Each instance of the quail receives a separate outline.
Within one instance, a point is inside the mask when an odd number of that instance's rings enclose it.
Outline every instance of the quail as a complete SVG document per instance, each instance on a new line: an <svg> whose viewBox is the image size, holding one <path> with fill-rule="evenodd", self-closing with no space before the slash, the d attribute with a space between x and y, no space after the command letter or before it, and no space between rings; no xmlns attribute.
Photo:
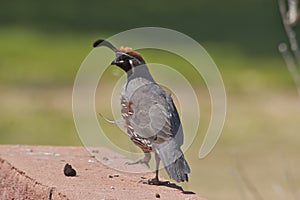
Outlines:
<svg viewBox="0 0 300 200"><path fill-rule="evenodd" d="M144 157L128 164L145 163L147 166L151 158L151 152L154 152L156 164L155 178L147 180L148 184L162 184L158 176L160 160L170 178L178 182L188 181L188 175L190 172L190 168L181 149L183 142L183 130L177 110L170 95L165 92L154 80L149 71L146 62L139 53L130 48L126 47L116 48L109 42L105 40L98 40L92 45L95 47L106 46L115 52L116 57L111 64L119 67L127 73L127 81L123 88L120 99L121 101L121 115L125 122L125 127L130 140L144 152Z"/></svg>

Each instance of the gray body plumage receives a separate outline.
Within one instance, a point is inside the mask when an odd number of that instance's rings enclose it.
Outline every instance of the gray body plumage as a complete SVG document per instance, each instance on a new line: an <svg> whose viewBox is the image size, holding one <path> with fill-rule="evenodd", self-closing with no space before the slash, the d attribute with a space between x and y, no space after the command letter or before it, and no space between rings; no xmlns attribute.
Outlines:
<svg viewBox="0 0 300 200"><path fill-rule="evenodd" d="M178 113L172 99L153 79L150 74L145 73L145 70L148 70L146 65L142 66L138 66L131 76L128 76L127 82L123 89L120 99L124 99L128 102L130 102L131 108L133 114L128 118L128 125L131 129L127 130L130 137L139 137L143 142L144 140L145 149L150 147L160 158L169 176L178 182L188 180L187 174L190 173L190 169L180 148L183 143L183 133L181 124ZM139 145L138 146L143 150L143 146ZM138 73L143 71L143 74ZM134 138L130 138L134 141Z"/></svg>

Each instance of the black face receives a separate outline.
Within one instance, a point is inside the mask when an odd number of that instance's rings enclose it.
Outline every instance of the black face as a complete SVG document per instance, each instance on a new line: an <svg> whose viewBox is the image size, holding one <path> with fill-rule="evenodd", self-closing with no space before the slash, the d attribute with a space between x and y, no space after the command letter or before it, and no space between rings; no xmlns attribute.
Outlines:
<svg viewBox="0 0 300 200"><path fill-rule="evenodd" d="M118 66L124 70L125 72L129 72L132 68L134 63L135 63L137 59L125 53L117 53L116 58L111 64L114 65Z"/></svg>
<svg viewBox="0 0 300 200"><path fill-rule="evenodd" d="M112 63L112 65L114 65L118 66L124 70L126 72L127 72L132 69L132 67L130 63L130 57L129 57L125 55L119 55L121 56L117 56L115 60Z"/></svg>

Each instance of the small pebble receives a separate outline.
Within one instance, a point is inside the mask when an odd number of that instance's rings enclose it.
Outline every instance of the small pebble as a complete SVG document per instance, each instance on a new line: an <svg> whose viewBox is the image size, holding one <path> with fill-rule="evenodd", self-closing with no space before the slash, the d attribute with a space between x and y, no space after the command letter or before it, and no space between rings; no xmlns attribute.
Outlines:
<svg viewBox="0 0 300 200"><path fill-rule="evenodd" d="M99 153L99 150L92 150L92 153Z"/></svg>
<svg viewBox="0 0 300 200"><path fill-rule="evenodd" d="M27 149L26 150L26 151L33 152L33 150L29 148Z"/></svg>
<svg viewBox="0 0 300 200"><path fill-rule="evenodd" d="M119 177L119 174L111 174L113 175L108 175L109 178L118 177Z"/></svg>
<svg viewBox="0 0 300 200"><path fill-rule="evenodd" d="M112 186L110 188L112 189L116 189Z"/></svg>
<svg viewBox="0 0 300 200"><path fill-rule="evenodd" d="M64 168L64 175L67 176L76 176L76 170L72 168L72 166L67 163Z"/></svg>
<svg viewBox="0 0 300 200"><path fill-rule="evenodd" d="M156 198L160 198L160 196L157 192L155 195Z"/></svg>
<svg viewBox="0 0 300 200"><path fill-rule="evenodd" d="M102 160L106 161L110 160L106 157L103 157Z"/></svg>

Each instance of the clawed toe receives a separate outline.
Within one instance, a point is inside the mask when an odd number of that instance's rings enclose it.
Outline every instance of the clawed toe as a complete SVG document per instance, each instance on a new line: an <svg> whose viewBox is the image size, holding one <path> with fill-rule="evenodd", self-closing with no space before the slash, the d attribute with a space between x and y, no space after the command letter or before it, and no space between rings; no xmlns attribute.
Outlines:
<svg viewBox="0 0 300 200"><path fill-rule="evenodd" d="M157 178L152 178L154 179L147 179L149 180L144 179L139 181L139 183L147 184L152 185L167 185L171 183L168 181L161 181Z"/></svg>

